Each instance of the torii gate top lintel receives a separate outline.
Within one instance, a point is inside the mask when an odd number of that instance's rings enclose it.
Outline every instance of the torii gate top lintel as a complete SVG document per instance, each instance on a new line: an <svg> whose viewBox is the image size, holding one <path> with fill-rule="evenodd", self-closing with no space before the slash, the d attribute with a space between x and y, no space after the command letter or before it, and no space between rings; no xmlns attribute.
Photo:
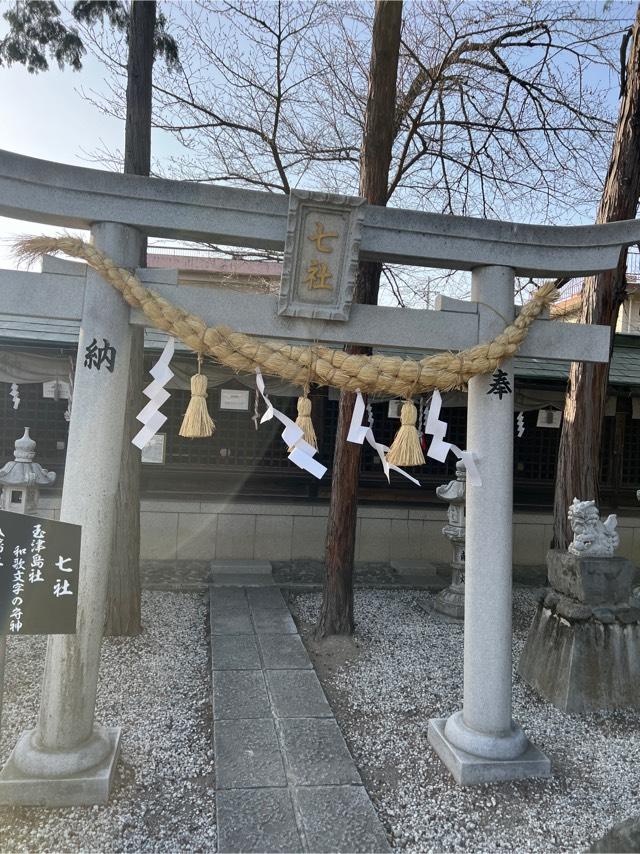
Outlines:
<svg viewBox="0 0 640 854"><path fill-rule="evenodd" d="M87 228L99 221L135 226L150 236L208 242L252 248L282 249L285 241L289 200L285 195L163 179L127 175L61 164L0 150L0 215L71 228ZM621 247L640 242L640 222L633 220L590 226L541 226L437 214L367 205L365 209L360 258L436 268L468 270L483 265L511 267L516 275L546 276L583 275L611 269L617 265Z"/></svg>

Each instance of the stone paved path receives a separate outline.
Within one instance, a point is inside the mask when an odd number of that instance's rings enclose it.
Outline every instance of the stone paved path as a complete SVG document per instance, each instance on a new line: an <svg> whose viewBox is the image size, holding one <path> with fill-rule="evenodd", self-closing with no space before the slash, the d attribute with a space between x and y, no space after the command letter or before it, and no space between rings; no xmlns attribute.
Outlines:
<svg viewBox="0 0 640 854"><path fill-rule="evenodd" d="M388 852L390 847L287 607L278 588L210 587L215 769L219 852Z"/></svg>

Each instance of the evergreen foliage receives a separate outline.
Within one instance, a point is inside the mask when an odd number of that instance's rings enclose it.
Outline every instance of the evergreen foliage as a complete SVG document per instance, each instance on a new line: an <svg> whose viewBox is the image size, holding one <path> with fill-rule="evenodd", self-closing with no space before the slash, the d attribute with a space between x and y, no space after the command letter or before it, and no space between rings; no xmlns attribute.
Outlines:
<svg viewBox="0 0 640 854"><path fill-rule="evenodd" d="M16 63L25 65L30 74L48 70L49 66L47 55L54 59L61 69L66 65L70 65L74 70L80 70L82 66L81 57L87 52L75 27L68 27L62 23L58 6L49 0L29 0L29 2L19 2L2 16L10 25L10 31L0 42L0 66Z"/></svg>
<svg viewBox="0 0 640 854"><path fill-rule="evenodd" d="M21 0L3 15L11 30L0 42L0 66L16 63L24 65L31 74L49 70L48 56L62 69L67 65L77 71L82 68L82 59L86 50L77 28L63 22L60 9L52 0ZM87 26L93 26L105 20L116 30L123 32L128 39L130 13L127 5L119 0L77 0L70 11L74 20ZM178 67L179 63L177 44L166 28L166 17L161 13L157 14L154 41L154 56L162 56L170 69Z"/></svg>

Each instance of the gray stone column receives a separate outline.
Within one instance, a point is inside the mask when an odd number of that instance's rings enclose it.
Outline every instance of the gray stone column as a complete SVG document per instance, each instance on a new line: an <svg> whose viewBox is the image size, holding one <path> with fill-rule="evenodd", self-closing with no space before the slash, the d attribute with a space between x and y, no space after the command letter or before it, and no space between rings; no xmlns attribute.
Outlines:
<svg viewBox="0 0 640 854"><path fill-rule="evenodd" d="M446 721L430 721L429 737L436 750L460 783L469 784L549 774L549 763L530 743L511 715L512 634L511 627L512 591L512 524L514 397L513 365L511 358L501 364L511 391L501 394L492 393L493 376L476 376L469 382L467 448L475 453L482 481L479 486L467 481L464 664L464 689L463 710L455 713ZM514 276L512 269L505 267L483 267L472 270L472 300L479 303L479 341L486 341L495 336L514 316L513 296Z"/></svg>
<svg viewBox="0 0 640 854"><path fill-rule="evenodd" d="M34 803L50 805L103 802L107 799L119 745L119 728L107 729L94 725L95 700L106 604L107 584L126 405L131 337L128 306L117 292L89 268L87 276L74 385L74 399L70 428L60 520L82 525L82 541L77 626L77 635L49 636L40 708L37 727L22 734L0 778L0 802ZM135 228L102 222L91 229L95 244L123 266L136 267L142 236ZM99 370L84 366L85 350L95 337L98 347L104 346L103 338L116 350L113 372L103 363Z"/></svg>
<svg viewBox="0 0 640 854"><path fill-rule="evenodd" d="M511 727L511 677L512 667L511 638L513 455L514 413L513 394L498 395L488 393L492 380L490 375L475 376L468 384L467 447L477 454L482 486L467 483L466 526L466 560L464 686L463 722L471 731L483 735L472 738L474 749L480 756L492 748L482 736L509 738ZM471 300L480 302L479 341L489 340L514 318L513 296L514 276L510 268L485 267L473 270ZM511 358L502 363L501 370L507 373L510 387L514 389L513 364ZM522 751L525 739L521 735L506 751L513 756Z"/></svg>

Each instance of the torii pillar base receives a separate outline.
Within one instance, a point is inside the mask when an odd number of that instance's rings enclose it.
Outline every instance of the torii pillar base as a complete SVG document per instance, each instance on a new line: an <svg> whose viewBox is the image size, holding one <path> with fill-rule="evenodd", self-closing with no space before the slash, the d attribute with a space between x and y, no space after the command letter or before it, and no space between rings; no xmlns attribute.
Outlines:
<svg viewBox="0 0 640 854"><path fill-rule="evenodd" d="M517 757L501 759L482 757L465 751L453 744L445 733L447 718L429 720L428 740L441 760L451 773L457 783L462 786L470 786L488 783L498 783L535 777L549 777L551 773L551 764L549 758L523 736L524 750Z"/></svg>
<svg viewBox="0 0 640 854"><path fill-rule="evenodd" d="M51 752L48 757L44 751L32 748L31 741L36 730L28 730L22 734L7 762L0 773L0 805L15 805L53 807L82 806L107 803L113 780L119 754L121 729L117 727L96 727L86 749L88 758L94 747L99 746L102 755L107 748L107 754L98 763L78 772L66 774L60 772L60 754ZM23 767L26 755L33 751L33 757L39 769L27 774L19 769L14 759L16 751L20 752ZM101 743L94 745L93 741Z"/></svg>

